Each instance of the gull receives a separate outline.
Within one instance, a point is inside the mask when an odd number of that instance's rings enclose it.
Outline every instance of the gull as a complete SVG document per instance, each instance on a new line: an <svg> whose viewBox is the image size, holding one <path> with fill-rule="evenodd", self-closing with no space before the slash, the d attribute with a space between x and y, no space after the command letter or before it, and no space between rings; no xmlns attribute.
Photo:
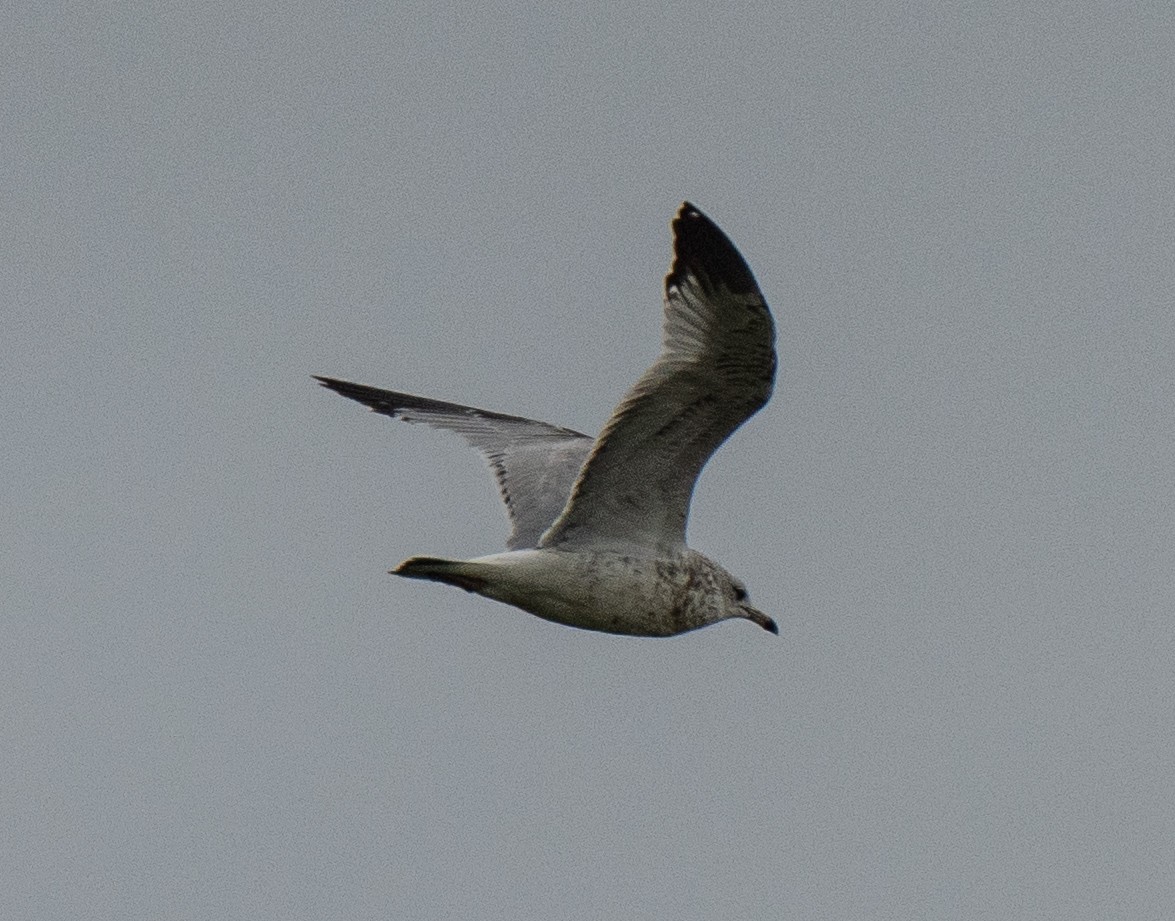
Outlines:
<svg viewBox="0 0 1175 921"><path fill-rule="evenodd" d="M777 635L777 623L749 603L746 586L714 561L686 546L686 525L693 488L703 466L729 435L767 402L773 390L776 362L773 319L747 263L717 225L687 201L672 218L673 261L664 282L663 346L660 355L625 395L597 438L548 423L315 375L320 384L389 417L457 433L484 455L493 472L513 526L506 551L462 561L415 555L390 572L397 575L453 585L521 609L546 620L583 629L635 636L673 636L731 618L744 618Z"/></svg>

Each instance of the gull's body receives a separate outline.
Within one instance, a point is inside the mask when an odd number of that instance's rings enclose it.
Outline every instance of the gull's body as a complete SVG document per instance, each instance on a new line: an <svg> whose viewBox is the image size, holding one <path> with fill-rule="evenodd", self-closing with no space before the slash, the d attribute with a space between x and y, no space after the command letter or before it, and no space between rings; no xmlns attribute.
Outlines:
<svg viewBox="0 0 1175 921"><path fill-rule="evenodd" d="M586 629L643 636L673 635L737 616L777 633L775 622L748 604L744 586L717 564L686 546L685 533L691 494L702 467L722 442L770 398L775 374L774 329L770 314L746 262L716 225L687 202L673 219L674 261L665 282L664 345L660 356L625 396L597 438L545 423L321 377L321 384L389 416L457 432L487 456L514 524L507 551L465 561L413 556L394 570L395 574L451 584L515 606L552 621Z"/></svg>

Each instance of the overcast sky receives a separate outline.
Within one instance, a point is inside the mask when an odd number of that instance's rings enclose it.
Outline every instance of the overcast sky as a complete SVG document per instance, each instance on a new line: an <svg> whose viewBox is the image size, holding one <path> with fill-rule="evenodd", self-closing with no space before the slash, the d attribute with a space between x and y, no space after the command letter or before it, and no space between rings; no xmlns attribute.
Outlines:
<svg viewBox="0 0 1175 921"><path fill-rule="evenodd" d="M0 14L0 413L4 448L0 476L0 801L4 825L0 914L9 918L1165 919L1175 910L1175 17L1168 4L540 4L358 3L345 8L299 3L22 4ZM480 458L455 437L390 422L315 386L316 372L594 430L657 351L671 214L688 197L721 224L750 262L777 320L780 370L774 399L707 466L694 501L689 539L742 578L782 636L736 620L666 641L578 632L444 586L394 579L385 571L409 554L478 555L502 548L508 522Z"/></svg>

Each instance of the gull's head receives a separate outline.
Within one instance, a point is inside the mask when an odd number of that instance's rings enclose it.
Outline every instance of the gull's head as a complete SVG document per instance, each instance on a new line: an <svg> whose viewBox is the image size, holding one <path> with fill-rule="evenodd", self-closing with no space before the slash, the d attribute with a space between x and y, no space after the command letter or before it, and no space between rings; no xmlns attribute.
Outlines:
<svg viewBox="0 0 1175 921"><path fill-rule="evenodd" d="M770 617L748 603L748 594L745 584L731 575L730 580L730 590L733 596L733 601L735 609L735 616L742 617L752 621L771 633L779 635L779 628L775 621Z"/></svg>

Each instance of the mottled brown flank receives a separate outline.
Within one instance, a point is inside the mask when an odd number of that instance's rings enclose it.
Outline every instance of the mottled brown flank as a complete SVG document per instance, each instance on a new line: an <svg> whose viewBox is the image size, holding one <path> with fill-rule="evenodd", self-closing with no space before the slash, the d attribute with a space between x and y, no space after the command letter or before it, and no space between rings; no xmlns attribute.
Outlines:
<svg viewBox="0 0 1175 921"><path fill-rule="evenodd" d="M711 581L702 577L703 573L699 567L690 567L685 570L686 578L682 587L680 599L676 600L672 612L675 628L680 631L685 631L696 625L696 618L690 618L690 614L696 611L698 602L705 599L706 591L706 582Z"/></svg>
<svg viewBox="0 0 1175 921"><path fill-rule="evenodd" d="M698 561L694 561L694 565L686 565L683 559L663 559L655 561L656 580L672 587L672 601L667 613L666 623L670 634L676 634L695 629L707 623L708 603L716 587L712 572L709 567L697 565Z"/></svg>

